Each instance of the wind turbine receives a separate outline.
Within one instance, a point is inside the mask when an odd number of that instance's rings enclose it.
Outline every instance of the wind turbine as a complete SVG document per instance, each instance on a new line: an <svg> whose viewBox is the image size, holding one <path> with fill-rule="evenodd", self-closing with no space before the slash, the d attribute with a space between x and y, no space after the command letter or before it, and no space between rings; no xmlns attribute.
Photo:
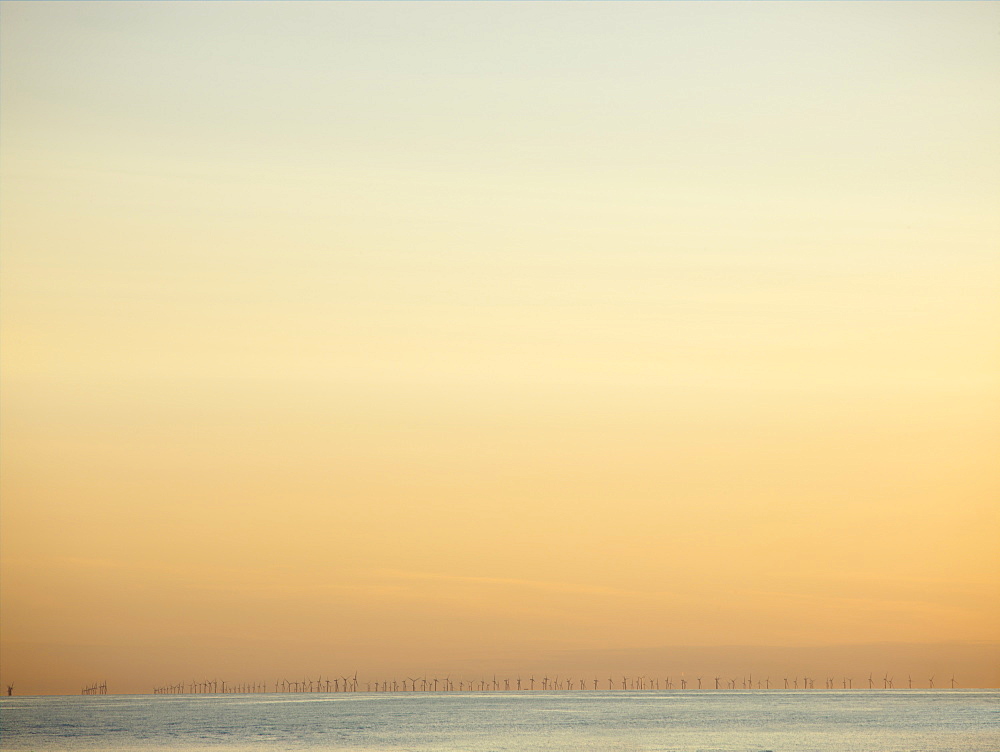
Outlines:
<svg viewBox="0 0 1000 752"><path fill-rule="evenodd" d="M934 676L931 676L929 680L929 688L933 689L934 687Z"/></svg>
<svg viewBox="0 0 1000 752"><path fill-rule="evenodd" d="M954 689L956 684L954 675L953 674L950 681L951 685L951 688Z"/></svg>

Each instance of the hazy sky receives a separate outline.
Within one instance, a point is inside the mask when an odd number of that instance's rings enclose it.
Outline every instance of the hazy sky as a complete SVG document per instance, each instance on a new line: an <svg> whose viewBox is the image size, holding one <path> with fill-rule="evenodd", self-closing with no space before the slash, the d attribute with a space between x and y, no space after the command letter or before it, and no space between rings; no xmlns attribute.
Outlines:
<svg viewBox="0 0 1000 752"><path fill-rule="evenodd" d="M2 258L2 680L24 692L77 692L86 680L107 677L111 691L137 691L198 676L241 681L316 671L389 676L407 671L544 670L571 655L583 671L615 656L678 646L784 646L806 657L813 646L914 643L923 663L900 662L899 671L956 671L942 643L997 644L1000 630L1000 3L23 3L0 3L0 199ZM964 684L1000 683L996 650L957 669ZM871 655L841 671L882 671ZM730 670L754 669L750 647Z"/></svg>

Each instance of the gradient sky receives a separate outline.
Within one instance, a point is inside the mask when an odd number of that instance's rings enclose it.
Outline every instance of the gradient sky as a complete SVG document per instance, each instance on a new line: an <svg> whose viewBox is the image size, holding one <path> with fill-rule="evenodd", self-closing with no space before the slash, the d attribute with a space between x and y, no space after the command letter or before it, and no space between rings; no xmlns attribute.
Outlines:
<svg viewBox="0 0 1000 752"><path fill-rule="evenodd" d="M0 4L0 212L2 216L2 546L0 680L23 692L74 693L88 680L107 677L111 691L142 691L195 676L245 681L299 674L546 670L573 655L580 671L683 646L748 646L716 671L754 670L760 645L795 650L804 674L823 645L909 644L898 670L955 672L955 649L973 649L958 671L963 684L1000 684L1000 195L1000 3L442 3L4 3ZM841 672L882 671L868 647L863 659L838 658Z"/></svg>

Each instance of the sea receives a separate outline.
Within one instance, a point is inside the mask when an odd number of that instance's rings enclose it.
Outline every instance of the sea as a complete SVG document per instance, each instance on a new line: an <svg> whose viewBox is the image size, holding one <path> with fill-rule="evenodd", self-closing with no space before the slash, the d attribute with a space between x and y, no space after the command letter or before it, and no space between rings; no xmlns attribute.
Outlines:
<svg viewBox="0 0 1000 752"><path fill-rule="evenodd" d="M1000 751L1000 690L955 690L584 691L341 693L317 694L41 696L0 699L0 746L1 750L152 752L257 752L287 750L362 752L384 751L443 752L532 752L536 751L691 752L996 752Z"/></svg>

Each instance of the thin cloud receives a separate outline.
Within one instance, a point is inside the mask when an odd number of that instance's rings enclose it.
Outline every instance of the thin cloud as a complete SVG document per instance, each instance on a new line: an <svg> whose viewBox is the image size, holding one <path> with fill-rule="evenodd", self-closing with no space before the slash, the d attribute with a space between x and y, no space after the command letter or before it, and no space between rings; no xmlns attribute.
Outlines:
<svg viewBox="0 0 1000 752"><path fill-rule="evenodd" d="M622 598L655 599L675 596L667 591L641 591L554 581L532 580L528 579L456 575L426 572L388 569L373 570L376 576L386 579L437 582L475 585L523 588L547 592L588 595L598 595Z"/></svg>

